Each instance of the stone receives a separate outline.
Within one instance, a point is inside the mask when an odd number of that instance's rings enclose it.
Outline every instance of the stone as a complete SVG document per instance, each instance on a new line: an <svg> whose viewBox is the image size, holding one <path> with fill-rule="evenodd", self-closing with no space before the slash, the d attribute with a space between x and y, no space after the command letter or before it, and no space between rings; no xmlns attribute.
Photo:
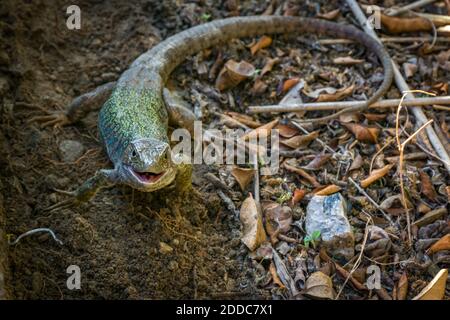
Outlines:
<svg viewBox="0 0 450 320"><path fill-rule="evenodd" d="M59 147L62 159L65 162L74 162L83 155L84 150L84 146L79 142L74 140L64 140L60 143Z"/></svg>
<svg viewBox="0 0 450 320"><path fill-rule="evenodd" d="M316 231L320 231L321 240L323 245L327 248L328 252L334 256L341 258L349 259L354 256L354 235L350 224L347 217L347 203L340 193L336 193L328 196L314 196L308 204L305 222L305 229L308 235L312 235Z"/></svg>

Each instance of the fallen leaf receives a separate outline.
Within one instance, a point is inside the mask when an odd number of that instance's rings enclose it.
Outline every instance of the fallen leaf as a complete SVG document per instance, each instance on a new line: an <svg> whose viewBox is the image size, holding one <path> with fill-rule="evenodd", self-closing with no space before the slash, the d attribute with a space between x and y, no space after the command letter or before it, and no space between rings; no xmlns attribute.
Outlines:
<svg viewBox="0 0 450 320"><path fill-rule="evenodd" d="M349 169L349 171L360 169L364 162L363 159L359 153L358 153L352 163Z"/></svg>
<svg viewBox="0 0 450 320"><path fill-rule="evenodd" d="M366 60L362 59L355 59L349 56L344 56L346 57L338 57L333 59L333 63L335 64L342 65L351 65L360 64L364 62Z"/></svg>
<svg viewBox="0 0 450 320"><path fill-rule="evenodd" d="M367 127L359 124L353 123L342 123L342 125L348 129L355 137L358 141L375 144L376 143L377 143L379 132L380 134L380 129L375 127Z"/></svg>
<svg viewBox="0 0 450 320"><path fill-rule="evenodd" d="M340 191L341 189L342 188L336 185L332 184L332 185L327 186L319 191L314 193L315 195L324 196L330 195Z"/></svg>
<svg viewBox="0 0 450 320"><path fill-rule="evenodd" d="M307 173L307 172L302 169L292 166L285 162L284 165L284 166L287 170L298 174L302 177L306 179L312 186L317 187L321 186L319 182L313 177Z"/></svg>
<svg viewBox="0 0 450 320"><path fill-rule="evenodd" d="M387 114L383 114L369 113L363 113L364 117L369 121L372 121L377 122L385 120L387 116Z"/></svg>
<svg viewBox="0 0 450 320"><path fill-rule="evenodd" d="M288 290L291 296L295 296L299 293L295 285L294 281L290 275L288 270L276 250L272 249L273 253L273 261L275 264L276 269L277 273L278 274L281 281Z"/></svg>
<svg viewBox="0 0 450 320"><path fill-rule="evenodd" d="M293 87L300 82L300 79L296 77L292 78L291 78L284 81L283 83L280 91L279 94L284 93L291 89Z"/></svg>
<svg viewBox="0 0 450 320"><path fill-rule="evenodd" d="M267 59L265 64L260 74L261 77L272 70L275 64L276 64L281 60L277 57L275 58L269 58Z"/></svg>
<svg viewBox="0 0 450 320"><path fill-rule="evenodd" d="M263 211L266 222L266 230L270 237L277 232L283 234L285 234L290 231L291 227L292 219L292 209L287 206L283 206L275 202L267 202L263 204Z"/></svg>
<svg viewBox="0 0 450 320"><path fill-rule="evenodd" d="M408 291L408 279L405 271L401 276L398 283L397 288L397 300L406 300Z"/></svg>
<svg viewBox="0 0 450 320"><path fill-rule="evenodd" d="M428 199L432 201L436 201L437 194L434 188L431 180L427 173L422 170L419 170L420 177L421 183L421 191Z"/></svg>
<svg viewBox="0 0 450 320"><path fill-rule="evenodd" d="M299 130L296 128L292 126L285 124L279 124L274 128L277 129L279 132L280 136L284 137L285 138L290 138L294 136L299 133Z"/></svg>
<svg viewBox="0 0 450 320"><path fill-rule="evenodd" d="M321 13L317 14L318 19L319 18L322 18L328 20L332 20L336 19L340 12L340 9L336 9L331 11L330 11L326 13Z"/></svg>
<svg viewBox="0 0 450 320"><path fill-rule="evenodd" d="M244 201L241 207L240 212L240 220L242 224L243 228L243 235L241 240L252 252L256 249L266 240L266 236L263 225L262 218L257 205L254 199L251 194Z"/></svg>
<svg viewBox="0 0 450 320"><path fill-rule="evenodd" d="M348 113L344 113L339 116L339 121L342 122L346 123L353 122L359 122L360 118L360 114L358 113L346 112Z"/></svg>
<svg viewBox="0 0 450 320"><path fill-rule="evenodd" d="M272 41L272 38L268 36L262 36L250 49L252 55L253 55L258 51L271 45Z"/></svg>
<svg viewBox="0 0 450 320"><path fill-rule="evenodd" d="M350 87L344 88L338 90L334 93L330 94L324 93L325 94L320 94L316 101L319 102L329 102L341 100L348 96L352 94L355 87L355 85L351 85Z"/></svg>
<svg viewBox="0 0 450 320"><path fill-rule="evenodd" d="M237 120L242 123L251 128L256 128L261 126L261 123L257 121L253 120L253 118L252 117L248 115L242 114L235 112L226 112L225 114Z"/></svg>
<svg viewBox="0 0 450 320"><path fill-rule="evenodd" d="M285 288L285 286L281 281L277 273L275 265L273 262L271 262L269 268L270 273L272 277L273 282L279 286L279 287L284 288Z"/></svg>
<svg viewBox="0 0 450 320"><path fill-rule="evenodd" d="M293 195L293 196L291 200L291 205L293 206L301 201L304 197L306 195L306 191L302 189L295 189Z"/></svg>
<svg viewBox="0 0 450 320"><path fill-rule="evenodd" d="M439 251L446 250L450 250L450 234L448 234L444 236L435 243L427 250L427 254L431 254Z"/></svg>
<svg viewBox="0 0 450 320"><path fill-rule="evenodd" d="M404 62L402 66L403 66L404 74L406 78L409 78L413 76L416 72L418 68L418 67L416 64Z"/></svg>
<svg viewBox="0 0 450 320"><path fill-rule="evenodd" d="M422 31L428 31L432 30L432 23L427 19L422 17L406 18L402 18L384 15L385 14L381 14L381 22L388 32L393 33L413 32Z"/></svg>
<svg viewBox="0 0 450 320"><path fill-rule="evenodd" d="M381 169L373 170L369 177L361 181L361 187L366 188L371 184L376 181L380 179L386 175L393 166L393 164L389 164L382 168Z"/></svg>
<svg viewBox="0 0 450 320"><path fill-rule="evenodd" d="M305 291L304 295L314 299L334 299L335 295L334 288L333 290L332 282L331 278L322 272L318 271L310 275L310 276L306 281L305 287Z"/></svg>
<svg viewBox="0 0 450 320"><path fill-rule="evenodd" d="M278 124L279 121L280 120L276 119L259 127L245 134L241 137L241 139L246 140L250 138L254 138L267 136L270 135L271 130Z"/></svg>
<svg viewBox="0 0 450 320"><path fill-rule="evenodd" d="M448 274L448 269L441 269L433 279L417 296L412 299L415 300L440 300L444 297L446 285Z"/></svg>
<svg viewBox="0 0 450 320"><path fill-rule="evenodd" d="M295 136L286 140L280 140L280 143L294 149L308 145L309 143L318 138L319 134L319 131L314 131L306 135L301 135Z"/></svg>
<svg viewBox="0 0 450 320"><path fill-rule="evenodd" d="M234 87L244 80L249 78L253 76L255 72L255 67L251 64L245 61L240 61L239 63L233 60L228 60L220 72L216 80L215 86L219 91L223 91Z"/></svg>
<svg viewBox="0 0 450 320"><path fill-rule="evenodd" d="M248 185L252 180L254 176L255 170L251 168L243 168L235 166L231 171L232 176L235 178L239 185L242 191L246 191L245 190Z"/></svg>
<svg viewBox="0 0 450 320"><path fill-rule="evenodd" d="M330 159L332 155L331 154L327 154L322 153L318 154L317 154L315 158L307 165L301 168L308 170L317 170L321 169L324 164Z"/></svg>
<svg viewBox="0 0 450 320"><path fill-rule="evenodd" d="M250 90L250 93L254 96L259 95L266 91L268 87L268 85L260 78L256 78L254 82L253 86Z"/></svg>
<svg viewBox="0 0 450 320"><path fill-rule="evenodd" d="M447 208L443 207L431 211L427 213L421 218L413 223L413 225L420 227L424 226L433 222L439 219L445 215L446 213L447 215Z"/></svg>

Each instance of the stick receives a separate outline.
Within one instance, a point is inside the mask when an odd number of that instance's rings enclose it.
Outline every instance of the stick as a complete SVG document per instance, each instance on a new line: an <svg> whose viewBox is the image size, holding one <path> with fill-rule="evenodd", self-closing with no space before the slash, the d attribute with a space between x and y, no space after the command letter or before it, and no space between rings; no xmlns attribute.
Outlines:
<svg viewBox="0 0 450 320"><path fill-rule="evenodd" d="M396 227L391 218L378 204L378 203L371 198L364 190L364 189L359 186L352 178L348 178L349 181L355 186L357 190L367 198L383 215L394 228L396 228Z"/></svg>
<svg viewBox="0 0 450 320"><path fill-rule="evenodd" d="M15 241L8 243L11 245L15 245L20 242L21 239L27 236L33 235L33 234L41 232L45 232L49 233L52 237L59 245L63 245L63 242L59 239L57 238L55 234L51 229L47 228L37 228L26 232L18 236L18 237Z"/></svg>
<svg viewBox="0 0 450 320"><path fill-rule="evenodd" d="M436 1L437 0L419 0L417 1L400 8L396 9L388 9L386 12L387 15L392 16L398 15L411 10L419 8L432 3Z"/></svg>
<svg viewBox="0 0 450 320"><path fill-rule="evenodd" d="M337 101L335 102L318 102L298 104L282 105L252 106L249 107L249 112L253 114L269 112L287 112L310 111L320 111L337 110L364 105L365 101ZM402 101L402 106L424 106L436 104L445 105L450 105L450 96L442 96L438 97L413 98ZM401 99L387 99L376 102L369 106L370 109L376 109L397 107Z"/></svg>
<svg viewBox="0 0 450 320"><path fill-rule="evenodd" d="M433 147L440 158L444 160L444 166L450 174L450 158L446 151L444 146L440 140L432 127L428 126L425 129L429 139ZM367 34L380 41L375 31L368 26L366 17L356 1L354 0L345 0L353 12L355 16ZM410 91L409 87L399 71L397 64L393 60L393 65L395 80L396 84L400 91ZM417 121L416 125L420 126L428 121L425 115L421 109L417 107L412 107L411 109ZM405 101L414 98L413 94L409 93L406 97Z"/></svg>
<svg viewBox="0 0 450 320"><path fill-rule="evenodd" d="M423 37L381 37L380 40L384 43L400 43L421 42L431 42L435 39L432 37L425 36ZM348 39L347 39L321 39L316 42L322 45L347 44L353 43L356 42ZM435 41L438 42L450 42L450 38L446 37L437 37Z"/></svg>

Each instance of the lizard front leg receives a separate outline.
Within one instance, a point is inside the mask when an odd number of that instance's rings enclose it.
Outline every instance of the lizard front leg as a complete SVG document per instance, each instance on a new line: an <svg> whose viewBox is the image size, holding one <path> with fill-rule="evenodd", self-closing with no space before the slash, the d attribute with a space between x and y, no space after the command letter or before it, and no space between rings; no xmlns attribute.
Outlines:
<svg viewBox="0 0 450 320"><path fill-rule="evenodd" d="M85 181L79 188L74 191L64 191L62 192L71 196L70 199L62 201L46 208L44 211L53 211L59 209L64 209L76 206L82 203L87 202L94 197L100 188L113 184L117 183L117 172L114 168L113 170L101 169L96 172L94 176Z"/></svg>
<svg viewBox="0 0 450 320"><path fill-rule="evenodd" d="M111 94L116 85L116 82L110 82L97 87L97 88L74 99L65 111L47 112L50 114L43 116L36 116L29 120L29 122L36 122L41 123L43 127L53 125L54 127L58 127L74 123L84 118L89 112L97 110L104 104Z"/></svg>

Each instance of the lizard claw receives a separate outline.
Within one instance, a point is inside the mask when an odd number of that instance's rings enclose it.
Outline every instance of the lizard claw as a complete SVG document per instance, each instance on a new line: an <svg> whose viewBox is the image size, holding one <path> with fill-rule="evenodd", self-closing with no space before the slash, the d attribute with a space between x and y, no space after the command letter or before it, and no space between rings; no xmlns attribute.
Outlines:
<svg viewBox="0 0 450 320"><path fill-rule="evenodd" d="M61 127L65 125L70 124L70 121L67 116L64 112L57 112L42 116L36 116L32 118L27 122L31 123L36 122L40 123L42 127L52 126L55 128Z"/></svg>
<svg viewBox="0 0 450 320"><path fill-rule="evenodd" d="M57 203L48 207L43 210L45 212L53 212L57 210L69 209L77 205L78 202L76 198L72 198L72 199L65 200Z"/></svg>

